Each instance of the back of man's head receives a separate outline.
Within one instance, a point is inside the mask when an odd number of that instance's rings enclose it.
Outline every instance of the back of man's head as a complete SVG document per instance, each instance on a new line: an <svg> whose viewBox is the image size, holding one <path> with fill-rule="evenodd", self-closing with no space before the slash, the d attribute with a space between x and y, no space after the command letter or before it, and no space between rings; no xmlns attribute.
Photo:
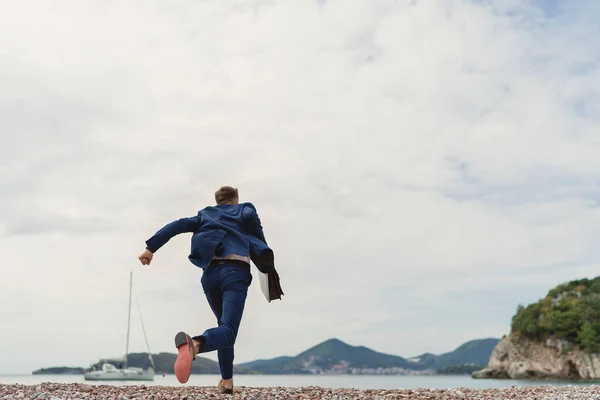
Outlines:
<svg viewBox="0 0 600 400"><path fill-rule="evenodd" d="M215 200L217 204L238 204L239 200L238 189L230 186L224 186L220 188L215 192Z"/></svg>

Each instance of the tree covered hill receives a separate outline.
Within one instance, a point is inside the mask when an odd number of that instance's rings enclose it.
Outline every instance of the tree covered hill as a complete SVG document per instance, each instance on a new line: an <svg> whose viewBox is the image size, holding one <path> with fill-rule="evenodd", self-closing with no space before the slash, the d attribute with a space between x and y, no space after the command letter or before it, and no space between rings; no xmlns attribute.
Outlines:
<svg viewBox="0 0 600 400"><path fill-rule="evenodd" d="M544 340L549 337L564 339L579 346L583 351L590 353L600 352L600 276L593 279L581 279L562 284L549 291L546 297L526 307L520 305L512 320L511 334L522 335L534 340Z"/></svg>

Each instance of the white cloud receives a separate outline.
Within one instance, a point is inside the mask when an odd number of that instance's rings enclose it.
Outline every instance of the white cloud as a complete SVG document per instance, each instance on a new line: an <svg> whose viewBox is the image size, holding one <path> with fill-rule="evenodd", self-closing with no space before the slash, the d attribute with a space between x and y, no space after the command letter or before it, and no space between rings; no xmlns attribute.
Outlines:
<svg viewBox="0 0 600 400"><path fill-rule="evenodd" d="M0 372L21 372L56 364L80 365L124 351L128 270L133 268L153 351L172 351L172 335L182 328L199 332L214 323L200 286L200 272L188 263L189 237L175 238L158 253L151 268L137 267L136 258L147 238L164 224L210 204L214 190L223 183L239 186L243 199L255 202L281 271L285 300L267 305L254 281L239 337L236 361L295 353L331 336L401 356L447 351L470 338L505 334L517 304L535 300L560 281L598 273L594 239L598 236L600 75L599 6L587 1L545 9L537 3L488 1L400 2L376 1L181 2L19 2L0 6L0 301L0 318L10 326L0 331ZM132 350L145 349L141 331L133 327ZM14 353L15 348L32 348L27 354ZM32 344L41 337L52 346Z"/></svg>

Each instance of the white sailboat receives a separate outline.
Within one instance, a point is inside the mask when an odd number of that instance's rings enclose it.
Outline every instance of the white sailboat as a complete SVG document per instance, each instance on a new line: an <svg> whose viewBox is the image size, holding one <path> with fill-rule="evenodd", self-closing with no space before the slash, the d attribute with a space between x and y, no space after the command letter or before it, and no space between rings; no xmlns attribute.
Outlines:
<svg viewBox="0 0 600 400"><path fill-rule="evenodd" d="M132 367L127 367L127 357L129 353L129 340L131 316L132 280L132 273L130 272L129 309L128 318L127 339L125 357L121 358L106 359L102 359L84 372L84 379L91 381L153 381L155 374L155 366L149 346L141 314L140 312L140 320L142 321L142 328L148 351L149 359L152 366L147 369Z"/></svg>

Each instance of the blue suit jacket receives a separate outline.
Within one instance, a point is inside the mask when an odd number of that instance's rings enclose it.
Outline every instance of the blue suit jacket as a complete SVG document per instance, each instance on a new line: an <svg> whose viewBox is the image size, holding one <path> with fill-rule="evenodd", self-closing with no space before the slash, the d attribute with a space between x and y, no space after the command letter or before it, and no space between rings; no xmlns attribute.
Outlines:
<svg viewBox="0 0 600 400"><path fill-rule="evenodd" d="M180 219L167 224L146 241L147 248L154 253L176 235L187 232L193 233L191 241L191 252L188 258L196 266L204 269L208 267L213 257L222 257L233 254L250 257L260 271L264 273L272 272L274 265L274 254L267 244L256 208L249 202L236 205L225 204L214 206L210 206L200 210L196 216Z"/></svg>

